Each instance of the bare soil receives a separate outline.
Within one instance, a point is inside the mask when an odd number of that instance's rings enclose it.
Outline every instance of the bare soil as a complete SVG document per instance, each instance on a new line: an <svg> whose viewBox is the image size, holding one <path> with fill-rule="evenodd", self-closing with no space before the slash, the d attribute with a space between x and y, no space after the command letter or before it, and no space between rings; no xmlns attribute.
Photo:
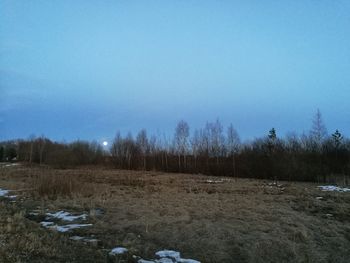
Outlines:
<svg viewBox="0 0 350 263"><path fill-rule="evenodd" d="M350 193L323 192L318 189L316 184L295 182L278 182L277 186L270 182L261 180L239 179L182 174L175 174L145 171L129 171L87 167L73 170L61 170L21 166L0 167L0 188L13 190L11 194L19 195L14 203L9 198L0 197L0 262L108 262L108 251L117 246L127 247L131 255L138 255L145 259L153 259L155 252L164 249L179 250L184 258L190 258L205 262L350 262ZM39 223L45 217L45 212L55 212L60 210L88 214L88 221L94 226L65 233L61 233L43 228ZM68 239L74 235L96 238L99 242L91 244ZM30 216L33 211L39 212L39 216ZM133 262L131 257L125 261Z"/></svg>

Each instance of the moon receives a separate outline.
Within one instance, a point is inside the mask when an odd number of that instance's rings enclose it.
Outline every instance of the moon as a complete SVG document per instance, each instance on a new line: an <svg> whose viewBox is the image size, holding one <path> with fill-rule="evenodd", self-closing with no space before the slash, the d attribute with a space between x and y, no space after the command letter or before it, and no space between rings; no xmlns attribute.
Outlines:
<svg viewBox="0 0 350 263"><path fill-rule="evenodd" d="M108 144L108 142L107 141L103 141L102 145L103 143L103 146L107 146Z"/></svg>

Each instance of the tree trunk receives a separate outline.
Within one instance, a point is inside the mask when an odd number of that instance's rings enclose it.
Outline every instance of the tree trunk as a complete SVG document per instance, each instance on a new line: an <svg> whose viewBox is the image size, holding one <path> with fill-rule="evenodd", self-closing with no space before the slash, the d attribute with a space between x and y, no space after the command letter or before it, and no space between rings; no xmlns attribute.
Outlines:
<svg viewBox="0 0 350 263"><path fill-rule="evenodd" d="M236 166L235 158L235 154L234 153L232 157L234 158L232 158L233 164L233 175L236 181L237 181Z"/></svg>
<svg viewBox="0 0 350 263"><path fill-rule="evenodd" d="M31 142L30 147L30 153L29 160L30 164L32 164L32 160L33 150L33 142Z"/></svg>
<svg viewBox="0 0 350 263"><path fill-rule="evenodd" d="M194 169L197 174L197 158L195 154L194 159Z"/></svg>
<svg viewBox="0 0 350 263"><path fill-rule="evenodd" d="M186 171L186 157L185 153L183 157L184 161L184 171Z"/></svg>
<svg viewBox="0 0 350 263"><path fill-rule="evenodd" d="M168 162L167 153L165 153L165 158L166 168L167 173L168 171Z"/></svg>

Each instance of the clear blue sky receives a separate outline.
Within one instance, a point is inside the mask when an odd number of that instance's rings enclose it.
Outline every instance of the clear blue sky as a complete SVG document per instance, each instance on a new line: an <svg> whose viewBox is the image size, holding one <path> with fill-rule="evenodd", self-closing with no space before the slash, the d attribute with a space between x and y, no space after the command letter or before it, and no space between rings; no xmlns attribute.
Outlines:
<svg viewBox="0 0 350 263"><path fill-rule="evenodd" d="M184 118L190 125L192 130L218 118L226 126L232 122L241 136L246 139L264 135L273 126L281 136L289 131L309 131L311 120L317 108L321 109L328 131L333 132L336 128L350 136L350 1L331 0L299 1L126 1L63 1L32 1L0 0L0 140L43 134L55 140L92 139L100 140L113 138L117 130L136 132L142 128L148 129L149 133L160 131L172 134L177 121Z"/></svg>

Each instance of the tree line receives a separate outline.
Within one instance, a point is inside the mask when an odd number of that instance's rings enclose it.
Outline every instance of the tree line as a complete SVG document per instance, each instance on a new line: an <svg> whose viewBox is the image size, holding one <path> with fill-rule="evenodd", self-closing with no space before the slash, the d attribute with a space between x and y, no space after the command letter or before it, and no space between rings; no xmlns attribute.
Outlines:
<svg viewBox="0 0 350 263"><path fill-rule="evenodd" d="M252 178L325 182L343 180L349 180L350 166L350 140L346 138L337 130L329 135L322 119L321 113L317 109L310 132L301 134L291 133L281 138L275 128L271 128L266 135L248 142L242 143L238 133L232 124L225 129L219 120L208 122L202 128L194 130L191 134L189 125L186 121L182 120L177 123L172 138L158 135L149 136L145 129L140 130L135 137L130 133L123 137L118 131L109 150L105 150L98 142L77 141L70 143L62 143L54 142L43 136L37 138L33 137L27 140L19 140L0 143L0 160L16 160L31 163L46 164L62 168L80 165L109 165L119 169L152 170L171 172L189 173Z"/></svg>

